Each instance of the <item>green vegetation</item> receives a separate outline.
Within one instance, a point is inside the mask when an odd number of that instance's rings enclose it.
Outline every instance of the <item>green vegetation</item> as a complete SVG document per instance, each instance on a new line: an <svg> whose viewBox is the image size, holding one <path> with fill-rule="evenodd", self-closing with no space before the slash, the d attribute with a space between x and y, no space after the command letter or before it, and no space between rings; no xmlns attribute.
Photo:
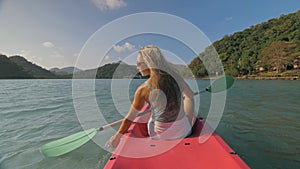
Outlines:
<svg viewBox="0 0 300 169"><path fill-rule="evenodd" d="M263 56L261 60L265 67L269 70L273 69L272 68L276 69L277 73L282 72L284 69L285 71L287 70L289 65L292 65L294 60L295 60L295 57L292 55L294 51L293 49L296 45L295 43L279 41L273 41L270 46L266 47L262 52Z"/></svg>
<svg viewBox="0 0 300 169"><path fill-rule="evenodd" d="M97 74L97 78L131 78L135 77L135 76L138 72L135 66L131 66L124 63L119 62L117 63L107 64L99 68L98 69Z"/></svg>
<svg viewBox="0 0 300 169"><path fill-rule="evenodd" d="M186 67L177 65L176 69L185 77L192 77L201 78L209 75L220 75L224 74L222 68L224 68L226 74L240 78L245 78L262 79L266 78L273 79L273 77L280 78L288 77L288 79L300 79L300 74L299 70L300 64L300 10L295 13L281 16L251 27L240 32L235 33L232 35L225 35L222 39L215 42L196 57L192 61L188 66L191 72ZM25 58L18 56L7 57L4 55L0 55L0 78L72 78L72 74L55 74L32 63L28 62ZM128 65L121 62L104 65L96 69L75 72L74 77L77 78L132 78L139 78L142 76L138 72L135 66ZM215 55L218 53L221 62L210 56ZM207 63L205 68L203 62Z"/></svg>
<svg viewBox="0 0 300 169"><path fill-rule="evenodd" d="M56 78L56 76L54 74L47 70L26 60L26 59L20 56L11 56L13 57L9 57L9 60L14 63L20 67L22 67L25 72L26 72L34 78L39 79L52 78Z"/></svg>
<svg viewBox="0 0 300 169"><path fill-rule="evenodd" d="M280 16L279 18L273 19L251 27L241 32L233 33L235 34L229 36L227 35L220 40L213 43L213 45L218 53L224 67L224 69L227 75L240 76L258 75L262 69L267 72L276 71L279 73L294 68L295 60L300 54L300 10L295 13ZM211 52L211 47L209 47L190 63L189 66L196 78L203 77L208 75L207 70L213 73L221 71L216 69L217 65L209 66L205 68L202 62L199 58L203 59L208 57ZM209 62L214 63L214 60Z"/></svg>
<svg viewBox="0 0 300 169"><path fill-rule="evenodd" d="M89 78L106 79L110 79L115 78L113 79L130 78L138 78L139 74L136 68L136 66L129 65L121 62L116 62L118 63L110 63L100 67L96 69L87 70L83 71L76 72L73 77L74 78Z"/></svg>
<svg viewBox="0 0 300 169"><path fill-rule="evenodd" d="M0 79L18 79L29 78L33 78L32 76L21 67L10 61L10 60L7 56L3 55L0 55Z"/></svg>
<svg viewBox="0 0 300 169"><path fill-rule="evenodd" d="M4 55L0 55L0 79L47 79L60 78L69 79L73 77L72 73L66 74L55 74L47 70L28 61L24 58L20 56L16 56L8 57ZM76 68L72 68L78 70L74 75L75 78L96 78L100 79L123 78L141 78L141 77L136 68L136 66L128 65L124 63L119 62L115 63L107 64L103 66L96 69L88 70L84 71L80 71Z"/></svg>

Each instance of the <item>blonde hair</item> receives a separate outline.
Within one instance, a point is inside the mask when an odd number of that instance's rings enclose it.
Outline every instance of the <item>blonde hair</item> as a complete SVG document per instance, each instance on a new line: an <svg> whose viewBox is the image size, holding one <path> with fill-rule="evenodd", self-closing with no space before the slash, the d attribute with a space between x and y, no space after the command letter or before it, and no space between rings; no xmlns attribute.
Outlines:
<svg viewBox="0 0 300 169"><path fill-rule="evenodd" d="M172 102L176 102L177 103L175 107L180 106L182 94L181 92L182 88L181 83L182 79L177 71L173 68L175 66L174 65L168 62L164 57L162 53L158 47L151 45L150 46L146 46L140 49L139 54L144 60L145 63L150 70L150 75L153 89L158 89L163 91L167 99L167 105ZM158 103L159 101L159 95L154 98Z"/></svg>
<svg viewBox="0 0 300 169"><path fill-rule="evenodd" d="M163 55L159 48L153 45L148 45L150 46L146 46L140 49L139 54L144 60L145 63L150 70L155 72L156 71L157 71L162 74L164 72L176 77L179 75L175 68L174 70L174 65L166 60Z"/></svg>

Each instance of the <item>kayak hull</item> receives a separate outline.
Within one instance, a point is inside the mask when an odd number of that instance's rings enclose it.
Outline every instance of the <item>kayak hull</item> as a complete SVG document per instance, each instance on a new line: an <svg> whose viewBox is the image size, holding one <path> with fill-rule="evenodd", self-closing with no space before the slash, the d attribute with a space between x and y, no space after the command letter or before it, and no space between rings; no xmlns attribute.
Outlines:
<svg viewBox="0 0 300 169"><path fill-rule="evenodd" d="M210 136L208 140L203 143L199 143L200 133L204 123L203 119L198 119L193 127L193 131L191 135L186 138L179 140L154 140L148 137L147 128L147 123L139 123L137 122L133 123L128 132L123 138L119 145L106 164L104 168L107 169L124 169L128 168L133 169L156 169L160 168L167 169L195 169L199 168L212 169L216 168L243 169L250 168L219 135L215 133Z"/></svg>

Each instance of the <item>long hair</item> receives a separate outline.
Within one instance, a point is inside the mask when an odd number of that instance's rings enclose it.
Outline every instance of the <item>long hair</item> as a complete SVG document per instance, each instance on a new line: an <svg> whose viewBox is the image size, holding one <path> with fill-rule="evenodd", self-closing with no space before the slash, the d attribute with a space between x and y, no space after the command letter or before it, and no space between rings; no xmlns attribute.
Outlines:
<svg viewBox="0 0 300 169"><path fill-rule="evenodd" d="M180 76L174 68L173 64L169 63L164 57L161 52L159 48L155 46L147 46L140 49L139 54L143 58L145 63L150 70L150 76L152 81L151 81L153 89L158 89L163 92L164 96L164 97L157 93L151 96L153 101L157 102L157 106L161 105L165 107L165 110L172 109L177 109L179 110L181 104L182 92L181 82L182 78Z"/></svg>

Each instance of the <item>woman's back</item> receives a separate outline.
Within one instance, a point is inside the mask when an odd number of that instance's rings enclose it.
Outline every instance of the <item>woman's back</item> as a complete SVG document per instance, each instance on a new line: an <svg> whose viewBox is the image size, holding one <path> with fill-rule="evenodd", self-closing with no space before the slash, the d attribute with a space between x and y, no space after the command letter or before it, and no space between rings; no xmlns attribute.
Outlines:
<svg viewBox="0 0 300 169"><path fill-rule="evenodd" d="M150 90L149 99L151 107L153 120L161 122L173 122L177 120L179 120L184 117L184 113L182 109L182 93L178 84L174 79L174 78L167 74L164 75L166 76L160 77L159 82L161 83L154 88L152 84L150 82L146 81L145 83Z"/></svg>

